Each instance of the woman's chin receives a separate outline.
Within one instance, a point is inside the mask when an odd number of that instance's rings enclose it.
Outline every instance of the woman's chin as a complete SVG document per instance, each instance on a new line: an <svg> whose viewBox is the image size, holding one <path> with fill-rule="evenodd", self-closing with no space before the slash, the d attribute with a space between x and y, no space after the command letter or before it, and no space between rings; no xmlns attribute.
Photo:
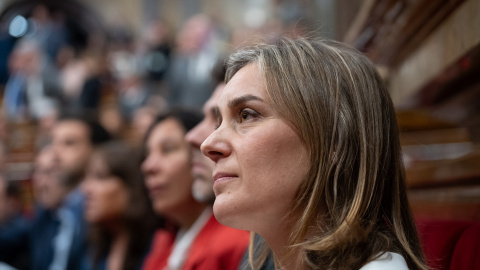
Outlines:
<svg viewBox="0 0 480 270"><path fill-rule="evenodd" d="M226 226L237 229L242 230L249 230L245 226L245 217L242 217L242 210L233 202L229 198L223 194L220 194L215 200L213 207L213 211L216 218L220 223Z"/></svg>

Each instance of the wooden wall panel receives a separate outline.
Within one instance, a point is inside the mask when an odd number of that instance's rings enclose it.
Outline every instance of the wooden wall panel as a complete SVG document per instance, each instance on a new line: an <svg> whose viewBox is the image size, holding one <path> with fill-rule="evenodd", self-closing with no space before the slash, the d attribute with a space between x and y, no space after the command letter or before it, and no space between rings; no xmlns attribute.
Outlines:
<svg viewBox="0 0 480 270"><path fill-rule="evenodd" d="M474 186L454 187L446 188L411 190L409 192L409 198L410 204L416 218L422 219L463 220L473 220L480 221L480 185L472 185Z"/></svg>

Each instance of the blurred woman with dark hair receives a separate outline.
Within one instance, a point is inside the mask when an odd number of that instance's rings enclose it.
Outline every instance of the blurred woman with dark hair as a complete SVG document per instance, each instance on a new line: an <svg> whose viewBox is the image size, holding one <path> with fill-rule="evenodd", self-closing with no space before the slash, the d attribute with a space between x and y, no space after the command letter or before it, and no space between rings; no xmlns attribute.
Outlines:
<svg viewBox="0 0 480 270"><path fill-rule="evenodd" d="M135 162L135 152L120 141L114 141L100 146L95 151L88 166L86 177L82 185L83 190L86 196L85 217L91 226L90 231L91 250L90 257L84 268L89 269L140 269L143 263L144 257L149 249L156 223L153 211L148 200L148 196L142 181L138 162Z"/></svg>
<svg viewBox="0 0 480 270"><path fill-rule="evenodd" d="M196 201L192 193L192 186L194 179L192 172L192 149L185 137L186 133L199 123L202 116L198 113L182 109L177 109L166 113L158 117L147 132L144 144L145 158L142 164L142 170L155 213L165 219L165 226L156 232L152 245L152 250L146 260L144 269L149 270L161 269L166 270L186 270L197 269L220 270L236 270L248 243L248 233L221 225L213 215L211 205L207 203Z"/></svg>

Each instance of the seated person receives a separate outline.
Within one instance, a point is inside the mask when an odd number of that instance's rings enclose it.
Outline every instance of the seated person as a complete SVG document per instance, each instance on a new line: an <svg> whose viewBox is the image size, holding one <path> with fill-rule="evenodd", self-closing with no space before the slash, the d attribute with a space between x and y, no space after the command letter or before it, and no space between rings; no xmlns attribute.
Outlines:
<svg viewBox="0 0 480 270"><path fill-rule="evenodd" d="M227 68L226 83L217 106L216 129L201 145L202 152L215 162L213 187L216 197L213 209L216 217L221 223L234 228L249 230L259 234L267 244L263 254L273 253L278 268L285 269L355 269L368 270L387 269L422 270L427 269L414 222L408 203L395 112L391 99L374 65L361 53L337 42L303 38L295 39L281 38L273 44L261 44L241 49L229 57ZM252 268L259 269L266 256L258 256L250 259Z"/></svg>
<svg viewBox="0 0 480 270"><path fill-rule="evenodd" d="M29 257L28 233L30 228L30 220L23 216L21 210L20 195L20 187L16 181L10 181L0 174L0 257L0 269L11 269L9 267L13 267L17 269L28 269L30 264Z"/></svg>
<svg viewBox="0 0 480 270"><path fill-rule="evenodd" d="M215 195L213 191L213 176L214 162L202 154L200 147L207 137L215 130L216 122L216 109L218 101L225 86L224 80L226 71L223 60L219 62L212 71L212 76L216 83L216 86L210 97L203 106L204 117L202 121L186 134L186 140L191 144L192 150L192 157L194 182L192 188L193 195L196 200L206 202L213 204L215 200ZM244 253L242 260L238 267L238 270L248 270L248 259L249 249L247 248ZM252 234L252 247L258 250L263 241L258 234ZM260 270L275 269L273 259L270 254Z"/></svg>
<svg viewBox="0 0 480 270"><path fill-rule="evenodd" d="M82 183L82 190L86 197L85 208L85 217L90 226L90 252L85 264L85 269L138 269L142 266L144 257L148 252L155 227L155 217L148 199L147 193L142 181L139 163L135 161L135 152L119 140L102 145L95 150L87 168L86 177Z"/></svg>
<svg viewBox="0 0 480 270"><path fill-rule="evenodd" d="M33 219L28 224L10 224L0 230L0 253L6 255L11 258L11 254L20 254L30 250L31 269L43 269L48 268L54 255L53 242L60 226L58 212L64 200L68 193L68 189L61 183L56 165L55 155L51 146L46 146L36 155L33 177L33 183L34 195L36 203Z"/></svg>
<svg viewBox="0 0 480 270"><path fill-rule="evenodd" d="M164 227L156 233L152 249L147 259L144 269L191 269L228 270L237 268L248 242L248 232L232 229L219 224L213 215L210 203L196 201L192 193L192 184L194 180L192 173L192 156L191 147L185 139L185 134L197 124L202 119L199 114L183 110L175 110L158 117L147 133L144 147L146 152L142 167L145 183L149 191L149 195L153 205L154 211L165 219Z"/></svg>

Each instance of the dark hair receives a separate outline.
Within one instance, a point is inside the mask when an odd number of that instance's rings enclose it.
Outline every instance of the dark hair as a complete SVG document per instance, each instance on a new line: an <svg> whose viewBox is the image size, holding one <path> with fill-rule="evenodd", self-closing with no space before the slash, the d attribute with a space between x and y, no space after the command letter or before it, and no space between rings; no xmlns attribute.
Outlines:
<svg viewBox="0 0 480 270"><path fill-rule="evenodd" d="M153 129L160 123L167 119L171 118L177 120L181 125L184 129L186 133L195 127L203 118L200 112L193 110L178 107L170 110L157 116L156 118L149 128L144 138L144 147L147 140L150 136Z"/></svg>
<svg viewBox="0 0 480 270"><path fill-rule="evenodd" d="M59 122L64 121L78 121L86 125L89 130L90 136L90 141L92 145L96 146L106 142L112 139L111 135L98 121L96 115L87 111L65 110L60 115L58 120Z"/></svg>
<svg viewBox="0 0 480 270"><path fill-rule="evenodd" d="M196 126L202 120L202 116L199 112L179 107L173 109L162 114L158 115L147 131L143 140L141 152L141 160L142 162L146 159L147 155L147 141L151 135L154 128L162 122L168 119L174 119L182 126L185 131L185 134ZM169 224L165 218L161 215L157 215L158 223L157 221L158 226L168 230L176 230L175 225Z"/></svg>
<svg viewBox="0 0 480 270"><path fill-rule="evenodd" d="M123 265L123 269L136 269L141 263L144 255L148 248L154 232L158 224L152 207L149 201L146 188L142 181L140 167L138 152L121 141L112 141L98 146L93 154L97 155L104 160L110 174L118 178L126 188L129 194L129 202L123 217L123 221L129 235L129 242ZM90 237L94 248L94 264L98 264L103 257L107 256L111 242L111 236L105 229L98 225L92 225Z"/></svg>
<svg viewBox="0 0 480 270"><path fill-rule="evenodd" d="M217 62L212 69L211 74L211 76L215 85L217 85L225 82L226 70L226 63L224 59L217 61Z"/></svg>
<svg viewBox="0 0 480 270"><path fill-rule="evenodd" d="M10 181L3 177L0 177L5 179L6 187L6 195L9 197L13 198L20 199L21 195L21 188L20 184L16 181Z"/></svg>

